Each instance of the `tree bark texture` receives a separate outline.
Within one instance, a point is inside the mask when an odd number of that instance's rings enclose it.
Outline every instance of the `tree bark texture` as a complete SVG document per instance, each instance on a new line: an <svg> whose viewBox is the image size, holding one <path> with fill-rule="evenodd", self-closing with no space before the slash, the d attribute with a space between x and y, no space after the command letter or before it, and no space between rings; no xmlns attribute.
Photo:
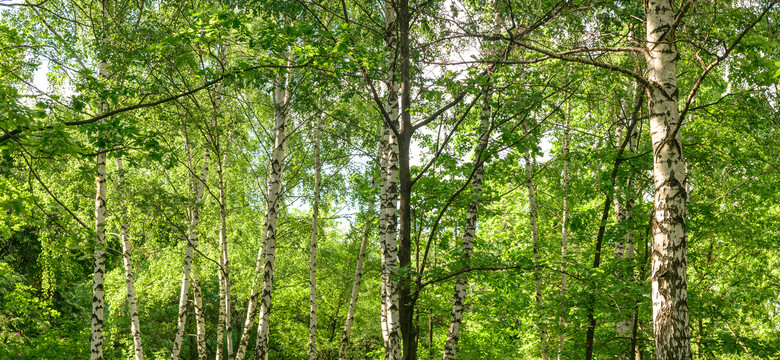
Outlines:
<svg viewBox="0 0 780 360"><path fill-rule="evenodd" d="M105 293L104 289L105 277L105 253L106 187L106 153L101 147L96 158L96 187L95 210L95 236L93 274L93 290L90 344L91 360L103 360L103 329ZM99 59L99 78L104 79L108 77L107 63L105 59ZM109 18L107 0L101 2L102 17L105 21ZM106 99L101 99L98 110L99 114L107 112L108 105Z"/></svg>
<svg viewBox="0 0 780 360"><path fill-rule="evenodd" d="M95 230L96 234L94 255L92 316L91 325L91 359L96 360L103 360L103 327L105 294L104 290L105 274L105 226L106 204L106 153L102 152L96 156L97 173L96 180L97 190L96 190L95 213Z"/></svg>
<svg viewBox="0 0 780 360"><path fill-rule="evenodd" d="M652 249L652 272L653 329L657 360L686 360L692 358L690 342L687 285L686 205L688 195L686 190L687 174L683 157L678 108L677 63L680 56L675 44L675 19L676 13L671 0L654 0L646 3L645 7L647 24L647 60L649 86L647 90L651 137L653 150L654 206L652 225L653 242Z"/></svg>
<svg viewBox="0 0 780 360"><path fill-rule="evenodd" d="M406 270L412 270L411 255L411 194L412 186L410 166L410 149L412 137L414 130L411 123L410 104L411 99L410 72L410 24L411 20L409 0L400 0L397 5L398 11L399 64L400 74L401 116L398 130L400 135L398 140L399 208L399 230L398 263L399 267ZM412 298L411 289L411 271L404 271L403 276L399 276L399 320L402 339L404 360L417 360L417 337L414 316L415 299Z"/></svg>
<svg viewBox="0 0 780 360"><path fill-rule="evenodd" d="M290 95L289 88L292 72L288 71L286 78L281 75L276 76L274 82L274 119L275 123L274 130L275 135L274 146L271 161L268 189L268 199L266 215L265 244L265 262L263 270L263 283L260 295L260 306L258 316L258 325L255 349L254 360L267 360L269 348L269 324L272 299L273 282L278 216L281 203L282 179L282 173L285 154L285 144L288 106ZM288 66L291 62L292 52L288 61Z"/></svg>
<svg viewBox="0 0 780 360"><path fill-rule="evenodd" d="M397 209L398 203L399 149L398 139L394 134L391 127L383 122L382 131L382 152L380 160L381 183L380 194L380 228L381 274L382 281L381 290L381 318L386 360L400 360L402 355L399 315L399 285L393 274L398 264L398 239L397 234L398 216ZM397 54L397 14L392 0L385 0L385 39L387 46L387 95L386 112L389 116L389 122L398 129L399 109L398 93L399 86L396 80Z"/></svg>
<svg viewBox="0 0 780 360"><path fill-rule="evenodd" d="M200 282L200 275L196 266L196 271L193 272L192 277L192 286L194 307L194 311L196 326L197 349L198 359L201 360L207 360L206 347L206 340L205 317Z"/></svg>

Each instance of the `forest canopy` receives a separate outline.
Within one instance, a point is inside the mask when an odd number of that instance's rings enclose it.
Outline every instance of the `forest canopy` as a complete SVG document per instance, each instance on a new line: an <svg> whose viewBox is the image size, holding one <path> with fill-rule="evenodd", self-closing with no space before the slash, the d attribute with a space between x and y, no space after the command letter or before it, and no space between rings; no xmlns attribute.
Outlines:
<svg viewBox="0 0 780 360"><path fill-rule="evenodd" d="M780 0L663 0L603 2L568 0L381 0L123 1L109 0L0 0L0 359L340 359L602 359L780 359Z"/></svg>

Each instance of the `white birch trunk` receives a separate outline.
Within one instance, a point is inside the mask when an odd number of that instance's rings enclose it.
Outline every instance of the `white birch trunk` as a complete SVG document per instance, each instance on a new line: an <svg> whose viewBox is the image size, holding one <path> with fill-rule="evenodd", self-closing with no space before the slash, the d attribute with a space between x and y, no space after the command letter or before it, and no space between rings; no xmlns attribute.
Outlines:
<svg viewBox="0 0 780 360"><path fill-rule="evenodd" d="M265 259L265 246L266 244L265 237L263 237L256 261L256 266L254 272L254 278L252 288L247 306L247 313L236 353L234 360L242 360L245 358L251 331L257 312L257 299L260 289L258 280L261 279L263 259ZM266 209L265 219L263 224L262 233L265 234L267 229L268 209Z"/></svg>
<svg viewBox="0 0 780 360"><path fill-rule="evenodd" d="M269 343L269 323L272 298L274 266L278 215L281 203L282 173L285 154L285 146L287 114L289 102L289 87L291 80L291 70L288 70L286 82L281 75L277 75L274 81L274 106L275 136L274 147L271 160L271 172L269 178L265 236L265 264L263 270L263 282L260 294L260 305L258 317L258 327L255 348L254 360L264 360L268 359ZM292 52L288 60L288 66L292 61Z"/></svg>
<svg viewBox="0 0 780 360"><path fill-rule="evenodd" d="M398 241L397 234L398 212L398 183L399 153L398 140L388 125L384 124L382 128L382 143L383 149L380 168L382 176L380 196L381 207L380 218L380 234L382 291L383 305L383 333L385 344L385 360L399 360L402 355L402 348L400 328L399 285L392 275L397 266L398 260ZM398 98L399 85L396 79L395 71L396 67L395 52L397 45L397 15L391 0L385 0L385 40L387 44L387 96L386 113L390 116L390 120L398 129L398 120L400 116Z"/></svg>
<svg viewBox="0 0 780 360"><path fill-rule="evenodd" d="M317 360L317 354L316 340L317 332L317 326L316 271L316 257L318 224L320 193L320 173L321 169L320 156L320 137L321 115L317 117L315 133L314 156L314 196L312 208L312 228L310 246L310 266L309 270L310 292L310 311L309 334L309 356L310 360Z"/></svg>
<svg viewBox="0 0 780 360"><path fill-rule="evenodd" d="M346 360L349 340L359 293L362 275L362 268L369 236L371 232L371 226L372 222L367 219L365 224L357 261L354 280L350 300L345 326L342 337L339 354L339 360ZM371 215L375 209L376 205L373 196L367 207L368 219L371 219ZM375 177L371 188L376 188L377 184L377 180Z"/></svg>
<svg viewBox="0 0 780 360"><path fill-rule="evenodd" d="M103 153L96 156L97 171L96 182L97 186L95 208L95 228L96 236L95 240L94 261L93 299L92 306L91 335L91 359L96 360L103 360L103 320L105 292L104 293L105 270L105 233L106 195L106 155ZM102 152L103 148L98 150Z"/></svg>
<svg viewBox="0 0 780 360"><path fill-rule="evenodd" d="M96 187L95 210L95 240L93 274L93 292L90 342L91 360L103 360L103 330L105 293L104 289L105 277L105 226L106 204L106 154L101 147L96 158ZM107 62L102 58L99 62L99 77L104 80L107 76ZM102 18L108 19L107 1L101 2ZM102 113L106 112L108 104L105 99L101 99L98 111Z"/></svg>
<svg viewBox="0 0 780 360"><path fill-rule="evenodd" d="M653 330L657 360L688 360L692 357L690 343L687 289L687 252L685 223L687 194L686 188L687 174L684 162L679 127L677 69L678 52L676 47L674 29L676 12L671 0L654 0L646 3L647 31L647 61L649 86L647 90L654 165L654 210L652 222L653 243L652 248L652 272Z"/></svg>
<svg viewBox="0 0 780 360"><path fill-rule="evenodd" d="M480 134L475 163L475 173L473 177L471 189L472 193L466 216L465 227L462 240L462 247L464 266L468 268L473 247L476 230L479 204L482 188L484 167L481 155L486 148L489 139L491 110L490 101L490 90L485 89L481 117ZM443 357L444 360L454 360L457 354L465 304L466 289L468 285L468 276L465 272L457 278L454 287L453 303L451 309L450 319Z"/></svg>
<svg viewBox="0 0 780 360"><path fill-rule="evenodd" d="M131 334L133 339L135 359L140 360L144 359L139 317L137 308L132 265L131 258L131 251L129 239L129 225L128 221L126 200L127 194L125 190L123 164L120 157L115 160L117 171L117 193L120 195L118 200L121 217L121 229L120 236L122 243L122 251L127 291L128 309L130 314L131 326Z"/></svg>
<svg viewBox="0 0 780 360"><path fill-rule="evenodd" d="M227 154L223 154L222 162L218 166L218 175L220 218L220 229L219 233L220 245L220 257L219 255L220 266L218 270L220 285L220 317L218 327L218 345L222 342L223 336L220 331L224 326L225 330L227 349L227 359L232 359L233 355L232 336L231 305L229 271L229 261L227 247L226 204L225 194L227 185L225 181L223 172L227 157ZM217 360L221 360L223 357L218 346L217 351Z"/></svg>
<svg viewBox="0 0 780 360"><path fill-rule="evenodd" d="M207 356L206 357L205 326L205 315L203 312L203 302L202 298L199 273L196 266L196 271L193 272L192 277L192 285L194 305L194 310L196 321L196 330L197 348L198 360L206 360Z"/></svg>
<svg viewBox="0 0 780 360"><path fill-rule="evenodd" d="M191 212L191 216L184 262L182 281L180 292L179 309L177 323L177 328L171 355L171 360L177 360L180 354L182 339L184 333L186 322L186 317L191 270L194 249L198 247L198 237L197 226L199 222L199 218L200 204L204 190L208 171L209 148L205 146L203 163L200 174L196 184L193 184L194 196ZM187 152L189 164L189 169L193 169L191 154L189 150L189 144L187 144Z"/></svg>
<svg viewBox="0 0 780 360"><path fill-rule="evenodd" d="M470 267L470 260L474 242L483 182L484 164L483 152L487 149L490 136L491 125L492 77L494 68L487 67L487 85L482 87L483 96L480 117L480 133L475 153L476 157L474 161L474 173L471 186L471 199L468 206L462 240L462 249L465 268ZM455 281L450 318L443 356L443 360L454 360L458 352L458 344L461 332L465 302L466 290L469 282L467 273L462 273ZM502 26L502 18L498 13L495 18L492 33L498 34ZM483 49L484 54L489 57L494 53L493 49Z"/></svg>
<svg viewBox="0 0 780 360"><path fill-rule="evenodd" d="M221 360L226 357L223 353L223 341L226 340L227 348L227 359L231 359L233 355L232 338L231 313L230 288L229 275L229 262L227 250L226 202L225 195L227 185L224 176L224 171L227 161L227 148L230 141L230 135L228 135L228 141L224 147L220 147L221 139L217 136L212 136L215 140L218 152L221 151L222 157L218 159L217 165L218 187L218 201L220 217L219 238L218 277L220 294L218 319L217 328L216 359ZM217 126L217 115L220 110L223 85L220 81L216 86L215 92L213 96L213 124L216 129ZM220 52L220 59L223 64L225 61L224 48Z"/></svg>

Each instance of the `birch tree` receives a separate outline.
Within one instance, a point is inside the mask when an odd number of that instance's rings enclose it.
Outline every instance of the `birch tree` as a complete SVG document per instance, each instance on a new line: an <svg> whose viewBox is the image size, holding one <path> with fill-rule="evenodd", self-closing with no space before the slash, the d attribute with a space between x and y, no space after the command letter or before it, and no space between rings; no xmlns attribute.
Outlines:
<svg viewBox="0 0 780 360"><path fill-rule="evenodd" d="M471 199L467 209L464 232L462 238L462 254L465 268L470 267L470 260L475 238L479 204L481 197L483 181L485 153L489 142L491 130L492 100L492 79L493 67L488 67L486 72L487 82L482 89L482 108L480 114L480 132L477 145L475 149L474 172L471 187ZM467 272L458 277L454 286L454 291L447 336L443 356L443 360L454 360L457 355L465 304L466 289L469 282ZM498 33L502 24L501 15L496 14L493 33ZM489 56L493 55L493 49L483 49L484 53Z"/></svg>
<svg viewBox="0 0 780 360"><path fill-rule="evenodd" d="M95 236L93 276L91 334L90 338L91 360L103 360L103 331L105 292L104 286L106 269L105 262L105 249L106 245L105 236L106 208L106 150L99 147L96 159L96 171L95 224ZM98 74L100 79L108 78L107 60L103 54L98 61ZM108 0L102 0L100 4L102 19L107 22L109 18ZM98 109L99 114L108 112L108 103L105 98L101 98ZM103 46L107 39L100 39L99 46Z"/></svg>
<svg viewBox="0 0 780 360"><path fill-rule="evenodd" d="M209 167L208 162L210 154L208 147L204 147L203 163L198 178L193 172L189 177L191 180L190 188L192 191L193 200L190 211L190 221L187 238L187 242L185 254L179 300L179 307L177 321L177 326L171 356L171 360L178 360L181 349L181 345L186 323L186 318L188 299L188 294L190 286L191 274L194 252L197 248L198 244L198 233L197 228L200 216L200 207ZM189 141L187 141L187 147L188 167L189 171L194 170Z"/></svg>
<svg viewBox="0 0 780 360"><path fill-rule="evenodd" d="M130 316L135 359L140 360L144 359L139 317L137 305L131 256L129 225L127 210L127 196L126 185L124 179L124 172L123 163L121 158L116 158L115 162L117 173L117 192L119 195L118 207L120 210L120 236L122 243L122 254L125 273L125 279L127 290L128 309Z"/></svg>
<svg viewBox="0 0 780 360"><path fill-rule="evenodd" d="M287 119L287 114L290 102L290 89L293 70L289 69L286 75L279 73L275 76L273 97L274 105L274 147L271 159L266 212L265 241L263 279L258 317L258 324L254 360L267 360L269 347L269 325L273 285L274 263L275 257L278 215L281 203L282 173L285 155L285 146ZM289 67L292 61L292 52L291 51L287 62Z"/></svg>
<svg viewBox="0 0 780 360"><path fill-rule="evenodd" d="M314 139L314 197L312 205L312 227L309 260L310 258L309 275L310 297L309 344L309 356L310 360L317 360L317 348L316 344L317 336L317 305L316 274L318 223L320 195L320 173L321 169L320 150L320 139L321 115L318 115L316 121Z"/></svg>
<svg viewBox="0 0 780 360"><path fill-rule="evenodd" d="M346 360L350 336L358 298L361 281L363 273L363 264L365 256L367 244L371 234L372 224L371 218L372 214L375 210L376 206L373 195L367 206L368 221L365 222L355 270L355 275L347 314L339 352L339 360ZM377 188L377 177L372 182L372 189Z"/></svg>
<svg viewBox="0 0 780 360"><path fill-rule="evenodd" d="M192 273L192 286L193 300L196 329L197 355L199 360L205 360L207 357L206 350L206 335L205 316L200 281L199 269L196 266L196 270Z"/></svg>
<svg viewBox="0 0 780 360"><path fill-rule="evenodd" d="M653 332L658 360L691 359L687 282L687 251L685 226L687 195L686 187L687 177L683 155L683 147L679 130L680 122L678 107L677 62L679 58L675 34L677 25L676 14L671 0L649 1L645 7L647 23L647 50L646 55L649 87L647 88L651 138L653 147L654 209L652 225L653 246L652 257L652 272Z"/></svg>
<svg viewBox="0 0 780 360"><path fill-rule="evenodd" d="M384 35L387 48L386 53L386 64L387 68L386 81L387 92L385 110L389 118L382 125L382 130L380 167L381 177L380 200L380 227L379 236L381 252L380 256L382 265L381 272L382 281L381 290L381 317L386 360L399 360L402 355L399 313L399 286L397 281L392 275L396 268L398 259L398 244L397 231L398 217L397 212L398 200L398 139L391 126L397 126L400 117L398 93L399 85L396 79L396 69L398 65L396 58L398 30L397 13L393 0L386 0L384 4L385 23Z"/></svg>

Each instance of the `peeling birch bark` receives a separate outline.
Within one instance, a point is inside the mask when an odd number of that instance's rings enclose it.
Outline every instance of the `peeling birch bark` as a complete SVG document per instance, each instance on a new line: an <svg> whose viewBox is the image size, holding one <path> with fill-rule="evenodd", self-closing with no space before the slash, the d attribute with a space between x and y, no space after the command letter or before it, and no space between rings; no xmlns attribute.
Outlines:
<svg viewBox="0 0 780 360"><path fill-rule="evenodd" d="M105 237L106 205L106 154L101 147L96 158L96 186L95 209L95 239L93 272L92 307L90 343L91 360L103 360L103 333L105 293L104 289L105 277L105 248L106 244ZM106 59L101 59L98 65L100 78L105 79L108 75ZM98 110L99 114L105 113L109 109L106 99L101 99ZM101 1L102 18L109 19L107 1Z"/></svg>
<svg viewBox="0 0 780 360"><path fill-rule="evenodd" d="M381 144L382 148L380 171L382 176L380 194L380 230L381 266L382 326L386 360L399 360L402 355L402 349L400 328L399 285L397 281L392 275L397 266L398 260L398 239L397 235L398 213L398 184L399 154L398 140L389 126L383 123ZM399 85L396 79L396 69L397 29L398 25L397 16L392 0L386 0L384 5L385 17L385 40L387 44L387 96L386 111L390 118L390 122L398 128L400 114L398 97Z"/></svg>
<svg viewBox="0 0 780 360"><path fill-rule="evenodd" d="M199 273L196 266L196 271L193 272L192 277L192 286L194 305L194 312L196 320L196 332L197 348L198 360L206 360L207 356L206 357L205 326L205 320L203 310L203 302L202 298Z"/></svg>
<svg viewBox="0 0 780 360"><path fill-rule="evenodd" d="M647 60L649 86L647 90L650 127L653 148L654 206L652 222L652 272L653 331L657 360L688 360L692 357L690 343L687 283L686 206L688 195L686 189L687 178L679 126L677 71L677 62L680 56L675 44L675 11L671 0L654 0L646 3L647 33Z"/></svg>
<svg viewBox="0 0 780 360"><path fill-rule="evenodd" d="M291 82L292 71L288 71L286 78L281 75L277 75L274 80L274 146L271 161L268 190L268 202L266 206L266 219L264 260L262 288L260 294L260 304L258 316L258 327L255 348L254 360L264 360L268 359L269 343L269 324L272 299L273 282L278 216L281 204L282 174L285 155L285 145L288 107L290 98L289 86ZM292 60L292 51L286 63L291 64Z"/></svg>

